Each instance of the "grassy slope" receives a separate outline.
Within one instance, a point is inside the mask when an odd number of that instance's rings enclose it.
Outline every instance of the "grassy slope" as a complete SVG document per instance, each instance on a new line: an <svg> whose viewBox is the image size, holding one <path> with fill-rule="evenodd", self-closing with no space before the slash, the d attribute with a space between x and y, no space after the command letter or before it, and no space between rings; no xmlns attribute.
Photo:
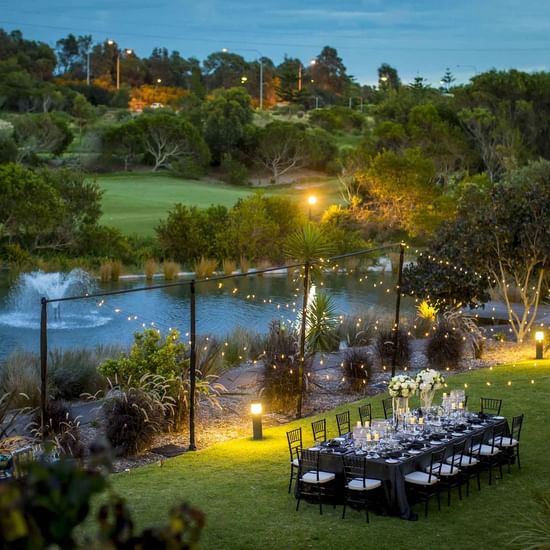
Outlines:
<svg viewBox="0 0 550 550"><path fill-rule="evenodd" d="M183 180L166 174L136 173L135 174L101 175L96 180L104 191L102 206L104 213L101 223L119 228L125 235L134 233L144 236L153 235L153 231L159 220L165 218L168 210L177 202L205 208L214 203L232 207L238 199L249 195L253 192L250 188L232 186L217 182ZM330 204L339 201L336 179L297 185L266 189L267 193L292 197L306 206L306 196L310 189L319 195L319 202L314 208L313 214L320 212Z"/></svg>
<svg viewBox="0 0 550 550"><path fill-rule="evenodd" d="M434 501L427 521L422 516L416 524L391 517L372 517L370 525L365 524L364 515L351 511L345 521L340 520L341 508L328 508L321 519L316 506L304 503L299 512L295 512L295 500L287 491L288 475L286 430L303 425L306 445L310 443L310 418L265 431L265 441L235 440L167 461L163 468L150 466L113 476L114 489L127 498L140 527L164 520L170 506L181 500L187 500L208 514L203 540L205 548L229 549L332 548L424 549L429 548L502 548L517 532L522 518L538 509L532 498L540 490L550 490L550 479L547 474L547 397L550 391L550 361L530 362L460 375L449 380L449 388L460 387L467 381L471 404L486 395L504 398L503 413L509 417L523 411L526 415L522 443L523 467L490 487L484 477L481 492L473 491L470 497L460 502L455 497L449 509L445 504L439 514ZM322 415L330 420L329 433L335 434L334 413L350 407L355 420L357 408L346 406ZM372 399L375 415L381 416L380 397Z"/></svg>

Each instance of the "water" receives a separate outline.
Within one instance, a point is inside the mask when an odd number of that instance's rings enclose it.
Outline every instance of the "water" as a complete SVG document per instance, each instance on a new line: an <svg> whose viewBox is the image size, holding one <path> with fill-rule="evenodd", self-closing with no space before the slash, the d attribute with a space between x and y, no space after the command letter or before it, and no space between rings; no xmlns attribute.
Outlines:
<svg viewBox="0 0 550 550"><path fill-rule="evenodd" d="M48 344L50 349L86 347L101 344L129 345L133 339L133 333L147 327L155 327L164 332L175 327L184 335L189 331L189 287L185 286L149 290L97 299L87 299L48 305ZM296 322L301 302L301 281L296 281L286 275L266 275L226 280L220 289L218 282L197 283L196 317L198 334L209 334L222 337L238 326L258 332L266 332L271 319L280 319L289 322ZM39 352L40 297L55 298L97 292L142 287L147 286L143 280L130 281L101 285L95 282L83 271L75 270L68 274L39 272L22 275L17 284L10 289L0 287L0 358L18 349ZM317 289L326 289L334 299L337 312L344 315L360 314L370 310L381 318L393 313L395 305L394 277L378 273L354 274L326 274L317 284Z"/></svg>

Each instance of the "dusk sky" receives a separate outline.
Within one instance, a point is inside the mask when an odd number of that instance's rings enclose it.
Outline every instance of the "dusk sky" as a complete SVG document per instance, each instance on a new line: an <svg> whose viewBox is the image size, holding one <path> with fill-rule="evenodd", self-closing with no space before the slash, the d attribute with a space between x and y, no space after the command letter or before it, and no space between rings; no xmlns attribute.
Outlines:
<svg viewBox="0 0 550 550"><path fill-rule="evenodd" d="M516 68L528 71L548 70L550 55L550 2L543 0L397 0L314 1L284 0L269 3L250 0L156 0L0 0L0 26L6 30L20 29L26 38L44 41L55 47L56 40L69 34L91 34L96 42L112 37L124 48L131 47L141 56L148 56L154 46L160 46L179 51L184 57L194 56L201 60L210 53L226 48L251 60L262 54L279 64L285 53L308 63L326 44L336 48L351 74L361 83L376 82L376 68L385 61L397 68L406 83L419 74L436 86L446 67L450 67L458 81L464 81L474 74L495 67L499 69Z"/></svg>

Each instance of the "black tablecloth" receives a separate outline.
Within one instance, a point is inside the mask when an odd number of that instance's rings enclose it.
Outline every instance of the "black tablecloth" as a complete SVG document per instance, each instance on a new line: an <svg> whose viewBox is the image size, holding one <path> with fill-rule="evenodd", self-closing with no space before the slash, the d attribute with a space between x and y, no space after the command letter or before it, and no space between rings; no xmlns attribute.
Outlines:
<svg viewBox="0 0 550 550"><path fill-rule="evenodd" d="M412 513L408 500L405 485L405 475L416 470L423 470L429 466L431 453L436 450L446 449L447 455L451 455L453 445L464 439L470 440L472 436L483 433L485 441L490 437L495 426L506 423L505 419L488 419L486 425L469 431L446 441L441 441L438 445L409 458L402 460L397 464L388 464L384 458L374 459L367 459L367 477L382 480L389 508L389 513L405 519L411 519ZM337 482L344 486L343 455L347 453L333 452L330 448L321 450L319 470L335 473L337 477Z"/></svg>

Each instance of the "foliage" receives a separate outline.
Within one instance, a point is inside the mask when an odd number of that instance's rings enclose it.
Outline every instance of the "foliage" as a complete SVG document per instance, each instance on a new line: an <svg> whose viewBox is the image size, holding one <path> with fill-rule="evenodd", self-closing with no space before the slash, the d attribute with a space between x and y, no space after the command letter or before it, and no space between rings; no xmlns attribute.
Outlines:
<svg viewBox="0 0 550 550"><path fill-rule="evenodd" d="M145 261L144 268L145 277L147 281L152 281L157 270L158 266L157 267L157 262L153 259L150 258Z"/></svg>
<svg viewBox="0 0 550 550"><path fill-rule="evenodd" d="M222 268L223 274L227 276L232 274L236 270L237 266L236 262L234 260L224 259L222 262Z"/></svg>
<svg viewBox="0 0 550 550"><path fill-rule="evenodd" d="M162 265L163 273L165 280L170 281L177 279L180 270L180 266L178 263L171 261L164 261Z"/></svg>
<svg viewBox="0 0 550 550"><path fill-rule="evenodd" d="M142 141L143 137L140 126L133 120L117 125L109 126L104 132L102 138L103 151L123 160L124 170L127 171L131 165L142 152Z"/></svg>
<svg viewBox="0 0 550 550"><path fill-rule="evenodd" d="M462 332L451 323L445 319L441 319L438 323L429 340L426 350L426 354L431 365L437 368L444 369L448 369L455 368L463 355L464 342Z"/></svg>
<svg viewBox="0 0 550 550"><path fill-rule="evenodd" d="M306 345L309 353L320 351L334 351L338 349L339 345L339 341L336 329L337 323L336 312L336 308L334 300L327 292L317 291L308 305L306 313Z"/></svg>
<svg viewBox="0 0 550 550"><path fill-rule="evenodd" d="M195 264L194 268L196 279L203 279L211 277L214 273L216 269L218 263L216 259L201 257Z"/></svg>
<svg viewBox="0 0 550 550"><path fill-rule="evenodd" d="M375 350L381 365L386 368L390 367L393 361L395 345L395 331L391 329L386 329L382 328L378 330L374 344ZM410 338L406 330L400 327L397 332L397 343L396 366L402 368L407 366L409 362L411 354L410 343Z"/></svg>
<svg viewBox="0 0 550 550"><path fill-rule="evenodd" d="M12 395L10 400L13 406L20 407L31 406L37 406L40 402L40 365L38 355L30 352L20 351L15 351L2 361L0 372L0 393Z"/></svg>
<svg viewBox="0 0 550 550"><path fill-rule="evenodd" d="M340 131L361 131L366 122L366 118L358 112L346 107L336 106L331 108L321 109L317 109L310 112L309 117L309 121L312 125L317 126L329 132Z"/></svg>
<svg viewBox="0 0 550 550"><path fill-rule="evenodd" d="M374 319L375 312L371 310L359 315L345 316L341 319L337 331L340 340L344 341L347 347L351 348L361 346L367 346L370 342L375 333L375 329L376 325Z"/></svg>
<svg viewBox="0 0 550 550"><path fill-rule="evenodd" d="M223 180L232 185L246 185L248 182L249 174L248 169L245 164L234 158L229 154L224 154L221 161L220 168L223 174Z"/></svg>
<svg viewBox="0 0 550 550"><path fill-rule="evenodd" d="M99 366L99 372L104 376L112 380L116 379L120 381L137 380L147 374L160 375L169 380L177 379L183 372L186 365L185 353L186 349L184 344L180 341L179 332L173 328L163 339L158 329L146 329L142 332L135 332L134 337L134 342L128 354L124 354L117 358L108 359Z"/></svg>
<svg viewBox="0 0 550 550"><path fill-rule="evenodd" d="M333 252L333 244L329 243L324 233L315 225L311 223L307 223L287 236L284 249L287 257L292 260L302 262L314 260L316 261L322 258L327 258Z"/></svg>
<svg viewBox="0 0 550 550"><path fill-rule="evenodd" d="M0 441L11 434L18 418L21 414L25 414L31 410L27 407L16 407L17 398L26 397L23 395L18 395L13 391L0 394Z"/></svg>
<svg viewBox="0 0 550 550"><path fill-rule="evenodd" d="M257 360L263 353L265 349L265 337L257 332L236 326L233 331L224 337L224 346L221 354L224 359L224 363L228 366L239 366L244 362Z"/></svg>
<svg viewBox="0 0 550 550"><path fill-rule="evenodd" d="M344 353L343 365L345 382L352 392L365 392L372 374L373 366L371 356L365 349L355 348L350 348Z"/></svg>
<svg viewBox="0 0 550 550"><path fill-rule="evenodd" d="M3 164L16 162L18 153L17 146L15 142L12 137L0 135L0 164Z"/></svg>
<svg viewBox="0 0 550 550"><path fill-rule="evenodd" d="M299 379L300 363L299 336L297 331L284 325L279 321L273 321L270 325L265 345L265 355L263 361L262 395L270 405L271 410L278 411L285 411L292 410L296 405L296 400L299 394Z"/></svg>

